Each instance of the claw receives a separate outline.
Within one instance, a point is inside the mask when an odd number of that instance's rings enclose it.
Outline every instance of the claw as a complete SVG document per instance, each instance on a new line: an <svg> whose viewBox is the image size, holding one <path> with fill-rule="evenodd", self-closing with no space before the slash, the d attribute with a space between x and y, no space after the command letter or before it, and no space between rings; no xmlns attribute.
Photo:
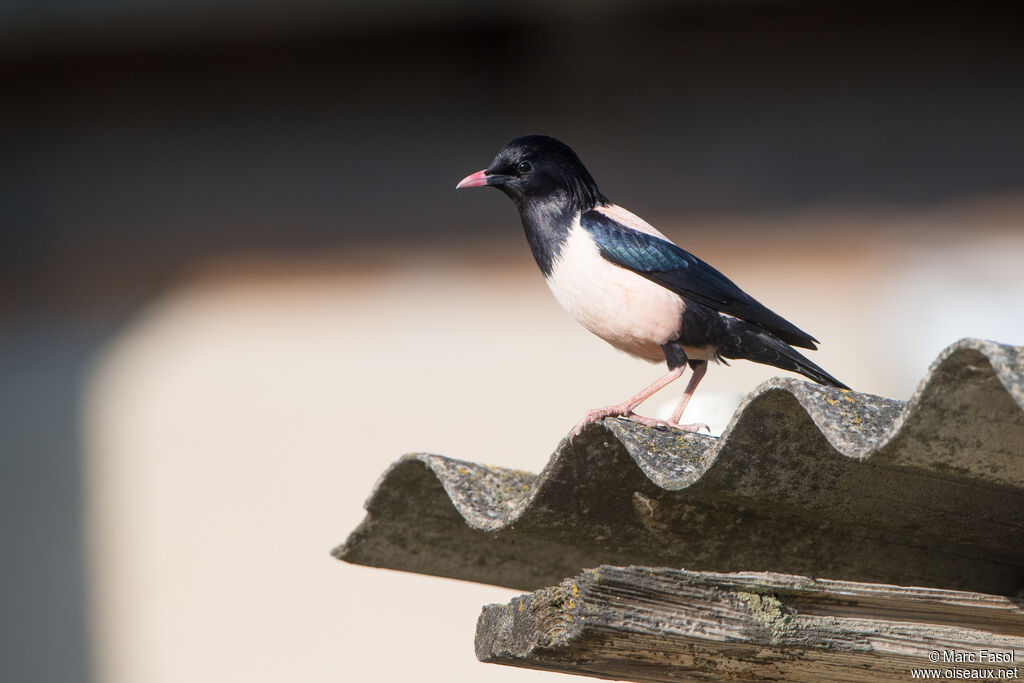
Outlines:
<svg viewBox="0 0 1024 683"><path fill-rule="evenodd" d="M673 427L680 430L689 432L696 433L702 430L706 431L710 435L711 431L710 426L704 423L693 423L689 424L672 424Z"/></svg>
<svg viewBox="0 0 1024 683"><path fill-rule="evenodd" d="M625 417L640 424L651 427L665 427L682 431L696 433L703 429L710 434L710 429L709 425L703 423L681 424L675 422L641 416L634 413Z"/></svg>
<svg viewBox="0 0 1024 683"><path fill-rule="evenodd" d="M633 411L638 405L655 393L680 377L687 365L679 365L634 396L620 404L603 408L589 410L568 435L570 444L574 437L579 435L588 424L607 417L623 417L650 427L667 427L689 432L697 432L704 428L710 435L710 427L704 423L682 424L678 423L689 400L706 371L707 361L701 361L694 369L694 373L677 408L669 421L661 420L638 415Z"/></svg>
<svg viewBox="0 0 1024 683"><path fill-rule="evenodd" d="M588 410L584 417L573 429L569 434L570 443L589 424L597 421L606 417L622 417L643 425L654 428L663 427L696 433L703 429L710 434L710 426L703 423L684 424L638 415L627 406L621 404L616 406L610 406L603 408Z"/></svg>
<svg viewBox="0 0 1024 683"><path fill-rule="evenodd" d="M574 437L578 436L587 425L604 418L613 416L620 417L628 417L633 415L632 410L625 406L620 405L588 410L583 418L573 429L569 434L570 443Z"/></svg>

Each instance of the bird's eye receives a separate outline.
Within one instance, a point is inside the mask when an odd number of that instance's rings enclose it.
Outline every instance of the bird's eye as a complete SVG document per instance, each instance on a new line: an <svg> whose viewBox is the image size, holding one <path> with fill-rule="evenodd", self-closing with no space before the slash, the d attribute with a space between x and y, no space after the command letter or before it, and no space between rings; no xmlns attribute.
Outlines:
<svg viewBox="0 0 1024 683"><path fill-rule="evenodd" d="M517 166L517 170L519 174L525 174L529 173L532 169L532 165L526 161L522 161Z"/></svg>

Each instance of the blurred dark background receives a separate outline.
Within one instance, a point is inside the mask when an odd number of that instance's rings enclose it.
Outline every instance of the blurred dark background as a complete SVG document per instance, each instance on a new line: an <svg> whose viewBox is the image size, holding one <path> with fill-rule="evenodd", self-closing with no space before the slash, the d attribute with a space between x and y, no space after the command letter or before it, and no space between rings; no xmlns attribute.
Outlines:
<svg viewBox="0 0 1024 683"><path fill-rule="evenodd" d="M0 510L5 546L0 563L0 681L88 681L90 664L81 504L79 397L90 360L126 319L192 269L222 257L270 253L298 258L517 243L522 236L488 231L496 207L478 196L453 201L454 185L464 175L484 167L507 138L546 131L574 146L613 199L622 196L649 220L767 213L810 207L919 207L1024 193L1024 55L1018 2L579 2L290 2L59 0L50 3L0 2Z"/></svg>
<svg viewBox="0 0 1024 683"><path fill-rule="evenodd" d="M484 166L507 138L527 132L551 132L574 145L612 196L626 195L650 214L754 211L829 202L919 204L975 194L1017 191L1023 186L1024 57L1015 3L788 2L588 3L368 3L162 2L140 6L111 2L19 4L3 10L2 174L0 268L4 310L13 314L138 301L193 258L242 249L341 250L368 242L423 243L493 240L478 229L480 217L452 199L453 180Z"/></svg>

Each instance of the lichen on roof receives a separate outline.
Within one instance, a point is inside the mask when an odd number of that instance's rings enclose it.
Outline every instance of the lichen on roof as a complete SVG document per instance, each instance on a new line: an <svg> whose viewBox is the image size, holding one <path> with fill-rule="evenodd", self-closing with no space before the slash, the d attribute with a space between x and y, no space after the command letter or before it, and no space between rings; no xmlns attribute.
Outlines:
<svg viewBox="0 0 1024 683"><path fill-rule="evenodd" d="M978 340L961 340L938 356L909 403L786 379L770 379L745 398L721 438L648 427L613 417L589 426L572 442L563 440L540 475L418 454L403 457L383 474L368 501L366 519L334 553L345 561L528 589L554 584L583 568L602 564L668 566L717 571L773 571L850 580L1008 593L1024 588L1024 349Z"/></svg>

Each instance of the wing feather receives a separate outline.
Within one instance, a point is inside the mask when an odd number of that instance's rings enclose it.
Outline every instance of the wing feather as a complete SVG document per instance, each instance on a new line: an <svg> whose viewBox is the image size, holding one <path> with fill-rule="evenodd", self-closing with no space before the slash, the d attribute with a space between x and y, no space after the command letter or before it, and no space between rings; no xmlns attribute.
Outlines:
<svg viewBox="0 0 1024 683"><path fill-rule="evenodd" d="M596 210L591 210L581 215L580 224L594 239L603 258L614 264L632 271L686 298L696 301L722 313L728 314L758 325L789 344L815 350L815 339L755 300L715 268L669 241L658 236L633 229Z"/></svg>

